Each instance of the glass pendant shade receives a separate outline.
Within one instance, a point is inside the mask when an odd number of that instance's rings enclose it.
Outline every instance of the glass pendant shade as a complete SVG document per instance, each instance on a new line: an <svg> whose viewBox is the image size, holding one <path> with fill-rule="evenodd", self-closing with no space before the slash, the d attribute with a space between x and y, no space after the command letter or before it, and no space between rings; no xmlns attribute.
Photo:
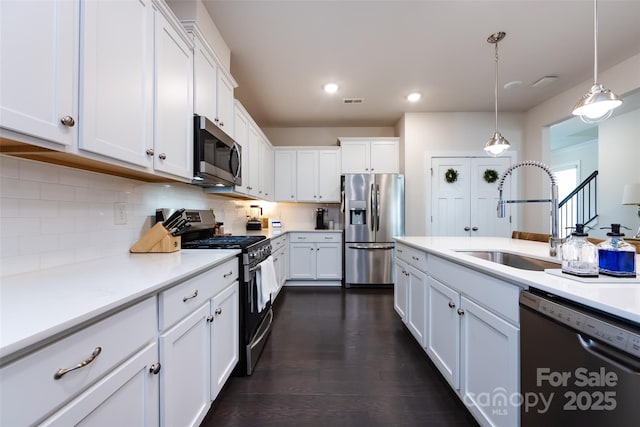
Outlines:
<svg viewBox="0 0 640 427"><path fill-rule="evenodd" d="M502 136L497 130L490 139L486 143L484 149L486 153L494 157L496 157L500 155L510 148L510 144L507 139Z"/></svg>

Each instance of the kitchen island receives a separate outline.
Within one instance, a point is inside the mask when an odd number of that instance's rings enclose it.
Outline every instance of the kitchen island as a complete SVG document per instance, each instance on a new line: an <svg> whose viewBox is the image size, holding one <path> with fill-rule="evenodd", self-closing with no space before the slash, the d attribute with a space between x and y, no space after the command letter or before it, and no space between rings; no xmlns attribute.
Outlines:
<svg viewBox="0 0 640 427"><path fill-rule="evenodd" d="M559 272L560 260L548 257L548 244L507 238L396 236L396 279L394 289L394 308L410 332L457 395L481 425L502 426L508 427L520 425L522 394L520 383L520 344L521 334L519 298L522 291L534 288L596 310L601 313L637 325L640 320L640 282L636 279L627 280L600 277L589 283L565 277ZM474 251L501 252L526 256L530 258L558 263L548 265L555 268L549 272L528 270L512 267L473 256Z"/></svg>

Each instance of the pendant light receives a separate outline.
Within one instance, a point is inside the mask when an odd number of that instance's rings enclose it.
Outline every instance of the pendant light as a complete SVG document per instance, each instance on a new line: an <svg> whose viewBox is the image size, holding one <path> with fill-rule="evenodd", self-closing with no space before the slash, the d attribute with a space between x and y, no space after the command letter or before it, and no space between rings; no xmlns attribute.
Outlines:
<svg viewBox="0 0 640 427"><path fill-rule="evenodd" d="M495 109L495 131L493 135L486 143L484 149L486 153L494 157L501 155L505 151L510 148L510 143L502 136L498 130L498 44L506 35L505 31L492 34L488 37L487 42L495 45L495 85L494 89Z"/></svg>
<svg viewBox="0 0 640 427"><path fill-rule="evenodd" d="M575 106L572 112L572 114L580 117L583 122L588 123L594 123L605 120L610 117L614 109L622 104L622 99L618 96L609 90L604 89L602 85L598 82L598 71L597 67L598 59L597 53L598 31L597 8L597 0L594 0L594 82L589 92L585 94Z"/></svg>

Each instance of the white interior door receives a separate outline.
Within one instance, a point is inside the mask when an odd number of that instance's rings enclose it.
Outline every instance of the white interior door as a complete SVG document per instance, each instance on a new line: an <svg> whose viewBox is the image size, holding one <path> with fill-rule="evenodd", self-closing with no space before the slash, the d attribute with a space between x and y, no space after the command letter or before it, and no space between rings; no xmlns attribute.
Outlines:
<svg viewBox="0 0 640 427"><path fill-rule="evenodd" d="M471 235L476 236L510 237L511 233L511 205L507 205L507 215L503 218L497 218L498 186L498 181L490 183L483 178L487 170L497 171L499 178L510 165L510 158L502 157L496 158L488 157L486 158L471 158L471 173L470 204L471 208L470 215ZM503 198L506 200L510 199L510 180L503 186Z"/></svg>
<svg viewBox="0 0 640 427"><path fill-rule="evenodd" d="M507 206L507 214L505 218L498 218L496 210L498 198L498 180L490 183L483 178L487 170L497 171L498 178L509 167L511 159L507 157L498 158L486 157L433 157L432 162L431 209L432 235L449 236L486 236L509 237L511 232L511 223L510 206ZM510 199L510 187L507 182L503 190L504 199ZM446 175L452 169L457 178L452 182L447 182Z"/></svg>
<svg viewBox="0 0 640 427"><path fill-rule="evenodd" d="M464 236L469 235L470 221L469 213L471 204L470 197L470 163L469 158L446 158L432 158L432 190L431 195L432 219L432 235L439 236ZM454 170L458 178L453 182L447 182L446 175L449 170Z"/></svg>

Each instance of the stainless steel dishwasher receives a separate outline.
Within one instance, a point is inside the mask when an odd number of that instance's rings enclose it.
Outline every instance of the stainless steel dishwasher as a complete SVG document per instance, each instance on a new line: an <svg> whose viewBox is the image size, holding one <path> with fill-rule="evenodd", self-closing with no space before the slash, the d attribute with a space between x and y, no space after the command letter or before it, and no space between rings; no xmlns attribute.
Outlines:
<svg viewBox="0 0 640 427"><path fill-rule="evenodd" d="M520 294L521 412L521 426L526 427L561 425L566 426L637 426L640 422L640 325L608 316L544 292L531 289Z"/></svg>

